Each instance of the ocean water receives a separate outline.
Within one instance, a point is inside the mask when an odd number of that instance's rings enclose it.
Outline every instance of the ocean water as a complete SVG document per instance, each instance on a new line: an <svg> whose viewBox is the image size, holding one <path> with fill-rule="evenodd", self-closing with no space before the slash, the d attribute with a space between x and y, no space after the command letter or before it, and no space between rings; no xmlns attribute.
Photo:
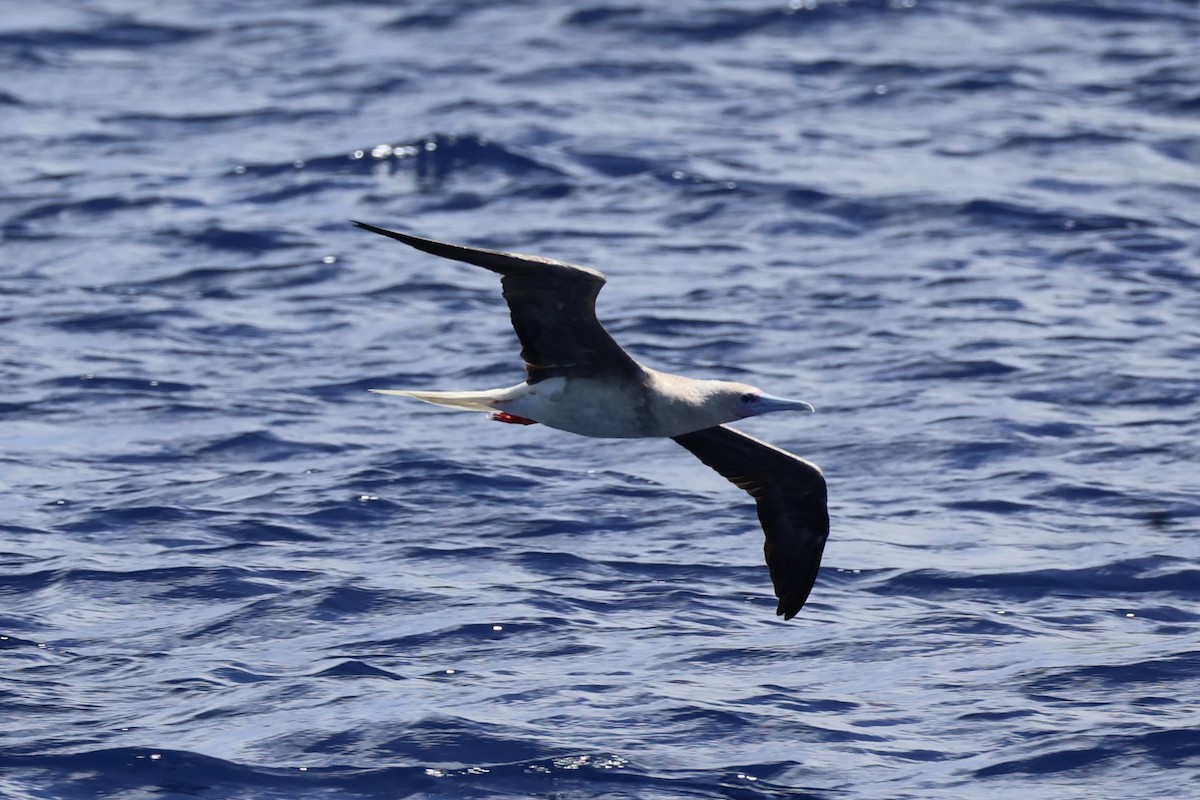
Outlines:
<svg viewBox="0 0 1200 800"><path fill-rule="evenodd" d="M459 2L0 2L0 796L6 798L1181 798L1200 780L1200 10L1191 0L918 0ZM778 621L750 500L670 441L596 441L369 394L368 387L489 388L522 379L518 350L494 276L352 229L353 218L434 237L573 260L609 274L598 311L618 340L652 367L746 382L813 402L819 413L748 419L740 428L823 465L829 484L832 532L813 597L794 621Z"/></svg>

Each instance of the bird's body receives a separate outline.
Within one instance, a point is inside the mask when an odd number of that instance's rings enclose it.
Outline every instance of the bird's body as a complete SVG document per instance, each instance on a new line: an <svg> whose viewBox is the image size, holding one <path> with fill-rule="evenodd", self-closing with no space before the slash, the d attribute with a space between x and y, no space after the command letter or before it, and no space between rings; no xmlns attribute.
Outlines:
<svg viewBox="0 0 1200 800"><path fill-rule="evenodd" d="M804 604L815 580L828 530L825 481L819 469L809 462L725 426L727 422L771 411L813 409L808 403L769 395L750 385L726 381L699 380L654 370L638 363L613 340L595 317L594 302L606 278L598 271L550 259L460 246L405 234L357 222L357 226L393 238L430 253L480 266L500 274L527 371L526 382L506 388L477 391L374 390L379 393L406 396L446 407L489 413L495 421L542 425L580 435L607 438L670 437L755 499L766 536L765 555L779 602L777 613L789 620Z"/></svg>

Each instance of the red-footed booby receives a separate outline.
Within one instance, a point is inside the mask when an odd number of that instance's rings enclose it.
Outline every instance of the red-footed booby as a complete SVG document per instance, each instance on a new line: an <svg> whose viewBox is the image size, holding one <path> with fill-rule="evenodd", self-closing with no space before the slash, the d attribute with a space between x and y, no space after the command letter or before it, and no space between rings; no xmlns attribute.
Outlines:
<svg viewBox="0 0 1200 800"><path fill-rule="evenodd" d="M528 376L523 383L508 388L457 392L371 389L377 393L410 397L440 406L489 413L495 421L519 424L540 424L581 435L611 438L669 437L754 498L765 537L764 553L778 601L776 614L790 620L802 608L814 584L829 529L825 479L817 465L727 427L724 423L768 412L813 408L807 402L768 395L756 387L734 382L695 379L661 372L639 364L613 340L595 316L595 300L606 279L600 271L547 258L460 246L356 222L356 226L400 241L430 254L479 266L502 275L502 293L508 304Z"/></svg>

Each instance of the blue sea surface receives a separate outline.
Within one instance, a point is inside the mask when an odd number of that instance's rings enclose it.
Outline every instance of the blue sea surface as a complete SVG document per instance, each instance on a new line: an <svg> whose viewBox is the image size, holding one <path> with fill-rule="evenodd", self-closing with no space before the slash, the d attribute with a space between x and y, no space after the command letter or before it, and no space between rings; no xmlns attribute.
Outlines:
<svg viewBox="0 0 1200 800"><path fill-rule="evenodd" d="M516 2L0 0L0 797L246 800L308 798L1182 798L1200 786L1200 9L1192 0L735 0ZM832 532L811 601L792 622L777 619L753 502L670 440L593 440L368 393L367 388L487 389L522 381L518 347L495 276L352 228L351 218L462 243L562 258L607 272L599 315L635 357L661 370L748 382L814 403L818 413L748 419L739 428L822 465L829 483Z"/></svg>

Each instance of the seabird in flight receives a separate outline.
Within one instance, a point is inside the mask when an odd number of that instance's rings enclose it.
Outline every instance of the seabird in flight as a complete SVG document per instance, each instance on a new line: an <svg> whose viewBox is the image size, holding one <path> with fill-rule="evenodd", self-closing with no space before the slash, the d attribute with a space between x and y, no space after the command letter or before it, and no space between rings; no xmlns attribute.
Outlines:
<svg viewBox="0 0 1200 800"><path fill-rule="evenodd" d="M379 393L405 396L442 406L489 413L493 420L516 424L541 424L585 436L616 438L669 437L754 498L765 535L765 557L778 601L776 614L790 620L803 607L815 581L829 529L825 480L818 466L728 427L724 423L768 412L813 408L808 403L769 395L755 387L735 382L696 379L660 372L638 363L613 340L595 316L595 300L606 279L600 271L547 258L460 246L355 222L358 227L387 236L430 254L479 266L502 275L501 286L521 348L527 375L525 382L508 388L479 391L447 392L404 390L371 390Z"/></svg>

